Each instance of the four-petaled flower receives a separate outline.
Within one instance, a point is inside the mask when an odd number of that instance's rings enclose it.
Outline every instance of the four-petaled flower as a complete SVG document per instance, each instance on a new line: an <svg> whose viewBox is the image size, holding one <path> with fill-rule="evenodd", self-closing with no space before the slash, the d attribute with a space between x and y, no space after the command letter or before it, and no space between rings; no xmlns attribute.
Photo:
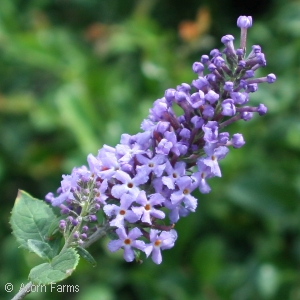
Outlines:
<svg viewBox="0 0 300 300"><path fill-rule="evenodd" d="M116 216L110 223L111 226L122 227L124 226L124 219L128 221L128 222L135 223L139 218L139 216L133 212L130 208L131 205L134 200L133 196L129 194L123 194L121 197L120 202L120 206L118 206L114 204L109 204L105 205L103 209L106 215L110 217L114 216L115 215Z"/></svg>
<svg viewBox="0 0 300 300"><path fill-rule="evenodd" d="M130 230L128 234L127 234L125 229L122 227L115 230L119 238L118 240L111 240L108 244L108 249L112 252L114 252L121 248L125 249L124 250L124 259L128 262L129 262L133 261L135 257L134 252L132 248L136 248L143 251L145 248L145 244L142 240L136 240L143 235L140 229L136 228L136 227Z"/></svg>
<svg viewBox="0 0 300 300"><path fill-rule="evenodd" d="M154 263L159 264L163 261L162 260L161 250L169 249L173 247L175 242L177 238L177 234L175 230L170 230L169 232L165 231L160 232L159 230L150 229L150 240L151 244L146 245L146 246L143 251L146 253L147 257L152 253L151 257Z"/></svg>
<svg viewBox="0 0 300 300"><path fill-rule="evenodd" d="M137 203L141 205L142 206L136 207L132 207L132 211L141 218L141 221L147 223L152 224L151 220L151 216L159 219L163 219L165 217L165 213L162 211L155 208L156 205L161 205L164 201L165 200L161 197L162 198L152 197L150 195L150 199L148 201L145 191L141 191L137 197L135 201Z"/></svg>

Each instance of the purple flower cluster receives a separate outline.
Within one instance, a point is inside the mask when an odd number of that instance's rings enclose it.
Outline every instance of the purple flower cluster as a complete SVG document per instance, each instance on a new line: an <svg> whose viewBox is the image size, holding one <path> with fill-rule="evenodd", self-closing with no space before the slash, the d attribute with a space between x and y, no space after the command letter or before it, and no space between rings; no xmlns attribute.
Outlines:
<svg viewBox="0 0 300 300"><path fill-rule="evenodd" d="M271 83L276 79L274 73L262 78L254 78L255 71L267 63L259 45L254 45L250 53L246 58L244 42L235 50L232 35L225 35L221 40L226 48L221 52L215 48L209 55L202 55L200 61L194 63L192 69L198 76L191 84L183 83L176 88L166 90L163 97L155 101L149 115L141 124L142 132L135 135L122 134L120 143L115 148L105 145L99 151L96 157L89 153L87 160L89 167L74 168L71 175L64 176L56 198L51 192L45 198L54 206L60 206L62 213L68 215L65 220L60 221L59 228L64 231L73 229L73 243L82 244L94 230L90 224L97 221L97 211L101 210L104 215L104 223L109 224L109 230L115 232L118 238L110 241L108 247L111 252L123 248L125 261L133 261L135 257L133 248L145 252L147 257L151 255L154 262L158 264L162 261L161 250L172 248L177 238L174 223L197 209L197 200L191 193L197 189L202 193L209 193L211 189L206 180L213 177L221 177L219 161L227 155L230 146L240 149L245 143L242 134L237 133L230 136L228 132L222 131L224 127L240 119L247 121L251 119L254 111L263 116L267 110L263 103L256 107L248 106L249 94L257 91L258 83L264 82ZM240 16L238 22L244 38L247 28L252 26L252 17ZM182 114L177 116L172 108L177 105L182 109Z"/></svg>

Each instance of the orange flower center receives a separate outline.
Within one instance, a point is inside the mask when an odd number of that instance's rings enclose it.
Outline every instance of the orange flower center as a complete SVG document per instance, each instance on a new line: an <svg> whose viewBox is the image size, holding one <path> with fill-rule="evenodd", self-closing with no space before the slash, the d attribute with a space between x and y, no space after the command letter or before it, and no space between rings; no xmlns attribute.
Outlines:
<svg viewBox="0 0 300 300"><path fill-rule="evenodd" d="M189 195L189 190L187 188L183 190L183 194L187 195L188 193Z"/></svg>
<svg viewBox="0 0 300 300"><path fill-rule="evenodd" d="M154 245L158 247L159 245L160 247L161 241L162 240L156 240L154 244Z"/></svg>
<svg viewBox="0 0 300 300"><path fill-rule="evenodd" d="M128 238L124 240L124 244L126 245L130 245L131 244L131 240Z"/></svg>

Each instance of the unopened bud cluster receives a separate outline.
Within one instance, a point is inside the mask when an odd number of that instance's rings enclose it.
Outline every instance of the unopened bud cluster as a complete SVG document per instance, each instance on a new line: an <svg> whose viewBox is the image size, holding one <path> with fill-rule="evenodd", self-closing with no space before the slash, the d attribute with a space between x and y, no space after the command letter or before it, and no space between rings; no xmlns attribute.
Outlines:
<svg viewBox="0 0 300 300"><path fill-rule="evenodd" d="M64 175L57 197L50 193L45 197L54 206L60 206L62 213L68 216L59 223L59 229L72 233L72 243L83 244L93 232L91 223L97 221L96 230L98 226L110 225L108 230L116 233L117 238L109 242L108 247L111 252L123 248L125 261L131 261L135 259L134 248L144 252L147 257L151 255L154 262L158 264L162 261L161 250L172 248L178 236L173 226L181 218L196 210L198 200L191 193L197 189L202 193L207 193L211 190L207 182L210 177L221 177L219 161L225 157L230 147L241 148L245 142L241 133L231 135L223 129L228 125L240 119L247 121L251 119L254 111L263 116L268 109L261 103L257 107L248 105L249 95L257 90L259 82L273 83L276 79L274 73L258 79L254 77L257 69L266 65L265 57L258 45L253 45L250 53L246 57L245 49L247 29L252 25L252 17L240 16L237 23L241 30L241 40L239 49L234 49L233 36L227 35L220 39L226 48L222 51L215 49L210 52L210 56L204 54L200 60L194 63L192 69L198 76L191 84L183 83L176 88L166 90L163 97L155 101L149 115L141 124L142 132L135 135L122 134L120 143L115 148L105 145L99 151L96 157L91 154L87 158L89 167L74 168L71 175ZM172 108L177 105L182 109L182 115L176 115ZM104 218L99 225L97 211L102 211Z"/></svg>

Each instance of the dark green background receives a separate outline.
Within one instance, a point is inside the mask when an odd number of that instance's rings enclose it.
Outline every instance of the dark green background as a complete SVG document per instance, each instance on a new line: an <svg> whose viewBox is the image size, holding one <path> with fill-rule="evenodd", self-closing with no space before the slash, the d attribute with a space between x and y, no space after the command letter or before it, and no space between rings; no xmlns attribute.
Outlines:
<svg viewBox="0 0 300 300"><path fill-rule="evenodd" d="M68 174L74 166L85 164L88 153L95 154L104 143L113 146L117 144L122 133L137 134L141 122L147 115L153 101L163 96L164 90L185 82L190 83L195 77L191 70L191 63L214 48L222 48L221 37L226 34L235 34L237 46L239 39L239 29L235 26L238 15L253 15L254 23L248 34L248 50L252 44L260 44L267 59L267 67L258 71L257 76L275 73L278 79L273 85L260 85L258 92L252 95L250 104L264 103L269 109L267 115L233 125L228 129L231 133L242 132L247 142L242 149L232 149L222 164L223 177L210 180L212 191L207 195L195 194L200 199L197 211L175 225L180 236L174 248L163 253L163 263L157 267L149 258L142 265L124 263L121 251L112 254L106 249L107 240L103 239L89 249L99 263L95 269L82 260L76 272L61 284L79 285L79 293L60 293L47 289L47 293L33 293L25 299L37 299L116 300L120 299L179 300L251 300L296 300L300 299L300 103L299 99L300 83L300 1L286 0L252 1L206 0L173 1L81 0L0 0L0 182L1 196L0 299L10 299L12 295L4 291L4 283L13 283L16 291L22 283L26 283L29 270L40 262L35 256L17 248L8 221L18 189L23 189L41 200L47 192L56 190L63 174ZM208 29L193 40L183 40L178 33L179 24L185 20L195 21L198 9L207 9L210 23L203 18L198 21Z"/></svg>

